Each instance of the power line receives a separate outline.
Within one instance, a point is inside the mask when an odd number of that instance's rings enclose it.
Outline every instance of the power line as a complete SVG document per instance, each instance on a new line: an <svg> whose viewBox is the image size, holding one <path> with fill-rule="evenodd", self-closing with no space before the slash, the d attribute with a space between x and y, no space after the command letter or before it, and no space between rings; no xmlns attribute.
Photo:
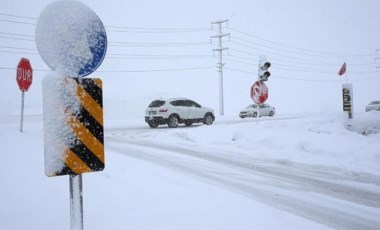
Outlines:
<svg viewBox="0 0 380 230"><path fill-rule="evenodd" d="M270 59L276 60L283 61L287 63L296 63L304 65L304 64L311 65L333 66L340 66L341 64L342 63L325 62L305 59L292 57L284 55L277 55L279 56L286 57L284 58L280 58L275 55L270 57L272 58ZM234 52L247 55L256 57L259 56L258 54L244 51L238 49L232 48L229 49L233 52ZM375 64L373 63L350 63L351 66L372 66ZM231 56L246 60L252 60L252 58L249 58L230 54L230 56Z"/></svg>
<svg viewBox="0 0 380 230"><path fill-rule="evenodd" d="M4 13L0 13L0 15L12 17L21 18L28 19L37 20L37 18L32 17L22 16L10 14Z"/></svg>
<svg viewBox="0 0 380 230"><path fill-rule="evenodd" d="M20 38L12 37L8 37L0 36L1 39L11 39L16 40L31 41L36 41L34 39Z"/></svg>
<svg viewBox="0 0 380 230"><path fill-rule="evenodd" d="M287 77L275 76L271 76L271 78L281 79L286 80L300 81L313 82L341 82L341 80L325 79L311 79L301 78ZM225 67L226 70L243 73L249 75L254 76L258 73L246 71L238 69L233 68ZM352 81L359 81L376 80L380 80L380 77L367 77L368 78L349 79Z"/></svg>
<svg viewBox="0 0 380 230"><path fill-rule="evenodd" d="M111 26L105 25L106 31L124 33L178 33L199 32L207 32L212 31L211 28L179 28L147 27L143 27L121 26ZM0 15L5 16L18 18L25 19L37 20L37 18L17 15L12 14L0 13ZM6 19L0 19L0 21L12 23L14 23L31 25L35 25L37 24L32 22L18 21Z"/></svg>
<svg viewBox="0 0 380 230"><path fill-rule="evenodd" d="M30 35L18 34L14 33L0 32L0 34L10 35L14 36L29 37L33 38L36 36Z"/></svg>
<svg viewBox="0 0 380 230"><path fill-rule="evenodd" d="M211 29L209 28L172 28L144 27L140 27L120 26L105 26L108 30L106 31L117 32L124 32L149 33L177 33L196 32L200 32L211 31Z"/></svg>
<svg viewBox="0 0 380 230"><path fill-rule="evenodd" d="M230 30L242 34L246 36L264 41L270 43L275 44L280 46L298 50L318 54L333 56L374 56L370 54L341 54L325 52L314 50L301 48L274 41L257 36L234 28L229 27Z"/></svg>
<svg viewBox="0 0 380 230"><path fill-rule="evenodd" d="M181 68L161 69L157 69L137 70L99 70L95 72L104 73L137 73L156 72L163 72L182 71L188 71L193 70L208 69L215 68L215 66L203 66L199 67L193 67ZM4 67L0 67L1 70L16 70L17 68ZM33 69L33 71L37 71L46 72L52 71L53 70L43 69Z"/></svg>
<svg viewBox="0 0 380 230"><path fill-rule="evenodd" d="M182 68L164 69L159 69L141 70L100 70L96 72L105 72L109 73L111 72L132 73L136 73L141 72L139 73L148 72L165 72L180 71L197 70L204 69L208 69L215 68L215 66L205 66L201 67L194 67Z"/></svg>
<svg viewBox="0 0 380 230"><path fill-rule="evenodd" d="M107 45L112 46L120 46L141 47L172 47L193 46L199 46L210 45L210 43L208 42L165 42L159 43L161 42L149 43L128 42L120 42L122 41L116 42L112 42L112 41ZM12 33L0 32L0 34L2 34L14 36L26 37L35 38L35 36L30 35L18 34ZM12 37L8 37L0 36L0 38L7 39L23 40L30 41L36 41L33 39L24 38Z"/></svg>
<svg viewBox="0 0 380 230"><path fill-rule="evenodd" d="M167 55L145 54L137 54L117 53L107 53L105 58L118 59L210 59L215 57L212 55L193 55L195 54L187 55ZM37 49L33 48L14 47L12 46L0 46L0 48L5 49L26 50L33 51L37 51ZM0 50L0 53L9 53L22 54L26 54L39 55L39 53L33 52L27 52L4 50Z"/></svg>
<svg viewBox="0 0 380 230"><path fill-rule="evenodd" d="M289 60L293 60L306 61L310 63L318 63L314 60L306 59L295 57L290 56L277 53L268 51L266 50L261 49L250 46L245 45L237 42L232 42L232 41L230 42L244 47L247 48L254 50L260 51L262 52L271 54L275 56L278 56L286 58ZM328 63L318 62L324 64L331 65L331 63ZM257 55L255 54L250 54L253 55ZM231 50L233 50L232 48Z"/></svg>
<svg viewBox="0 0 380 230"><path fill-rule="evenodd" d="M0 19L0 22L7 22L21 24L32 25L36 25L36 23L24 22L16 21L12 20Z"/></svg>
<svg viewBox="0 0 380 230"><path fill-rule="evenodd" d="M134 54L107 54L106 56L107 58L116 59L209 59L214 57L211 55L146 55L140 54L142 55Z"/></svg>
<svg viewBox="0 0 380 230"><path fill-rule="evenodd" d="M182 46L197 46L210 45L210 43L208 42L185 42L179 43L181 42L162 43L157 42L155 43L144 43L126 42L109 42L109 45L112 46L125 46L148 47L166 47L171 46L169 47Z"/></svg>
<svg viewBox="0 0 380 230"><path fill-rule="evenodd" d="M35 55L39 55L39 53L26 52L16 51L4 51L0 50L0 53L4 53L19 54L24 54Z"/></svg>
<svg viewBox="0 0 380 230"><path fill-rule="evenodd" d="M19 47L5 46L0 46L0 48L10 49L25 50L32 50L36 51L38 49L30 48L25 48Z"/></svg>
<svg viewBox="0 0 380 230"><path fill-rule="evenodd" d="M275 68L281 70L301 72L326 73L332 73L325 68L331 66L340 66L342 63L336 63L299 58L281 54L285 52L298 55L317 57L340 57L349 55L347 54L337 54L306 49L288 45L259 37L233 28L229 28L230 30L255 39L259 39L273 45L268 45L252 40L242 38L238 36L233 37L233 40L229 43L260 52L270 53L274 56L270 58L280 63L275 63ZM200 32L213 31L209 28L173 28L114 26L105 26L110 30L115 30L119 32L134 33L171 33L194 32ZM106 58L113 59L132 59L136 60L141 59L206 59L214 57L210 55L166 55L140 54L108 53ZM109 42L109 46L148 47L176 47L209 45L209 42L144 42L125 42L121 41L113 42ZM254 65L257 61L258 53L250 52L249 51L230 48L233 54L228 56L227 59L233 62L248 65ZM0 32L0 38L5 39L29 41L34 41L34 36L16 33ZM0 51L0 53L6 53L25 54L38 55L38 53L30 52L21 52L22 50L33 51L37 49L6 46L0 46L0 48L11 50ZM10 19L0 19L3 22L34 25L37 23ZM37 18L16 15L10 14L0 13L3 16L29 20L37 20ZM373 63L350 63L351 66L371 66L376 65ZM373 55L363 54L350 55L356 57L365 57L369 56L373 57ZM376 72L369 71L354 72L351 73L371 74ZM266 48L274 50L279 52L269 52ZM315 66L310 68L304 65ZM275 46L286 47L284 48L279 48ZM234 52L240 54L235 56ZM288 64L297 64L292 66ZM321 66L321 68L315 67L316 66ZM294 51L297 50L302 52Z"/></svg>
<svg viewBox="0 0 380 230"><path fill-rule="evenodd" d="M274 50L280 51L281 52L292 53L298 55L314 57L323 57L321 58L330 57L337 57L341 58L342 57L346 57L347 59L347 55L340 54L336 54L328 53L330 54L325 53L321 54L322 53L308 52L304 52L306 51L301 52L293 51L291 50L278 48L260 43L255 42L240 38L241 37L232 36L232 41L236 39L237 40L250 44L256 45L262 47L268 48ZM374 55L370 54L365 54L367 55L353 55L353 57L371 57ZM239 42L240 43L236 42L234 43L244 46L244 44Z"/></svg>

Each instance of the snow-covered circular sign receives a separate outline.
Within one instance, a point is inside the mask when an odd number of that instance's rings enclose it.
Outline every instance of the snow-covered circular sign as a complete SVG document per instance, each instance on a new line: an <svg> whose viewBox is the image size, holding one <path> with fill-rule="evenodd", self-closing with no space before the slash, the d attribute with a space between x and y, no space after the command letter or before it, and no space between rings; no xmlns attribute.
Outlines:
<svg viewBox="0 0 380 230"><path fill-rule="evenodd" d="M90 8L78 1L74 0L60 0L50 4L40 13L36 27L35 37L37 48L44 62L53 70L57 71L67 77L83 77L89 75L99 67L105 56L107 48L107 38L105 29L100 19Z"/></svg>
<svg viewBox="0 0 380 230"><path fill-rule="evenodd" d="M252 86L250 91L250 95L253 100L256 104L261 104L265 102L267 100L268 96L268 89L264 82L260 81L256 81Z"/></svg>

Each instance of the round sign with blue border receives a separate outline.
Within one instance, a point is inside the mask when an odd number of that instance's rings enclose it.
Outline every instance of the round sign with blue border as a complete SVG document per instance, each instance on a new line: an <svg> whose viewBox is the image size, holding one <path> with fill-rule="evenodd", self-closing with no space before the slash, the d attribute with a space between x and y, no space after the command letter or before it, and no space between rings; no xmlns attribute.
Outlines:
<svg viewBox="0 0 380 230"><path fill-rule="evenodd" d="M36 27L35 36L37 48L43 60L52 70L56 71L65 76L70 77L83 77L88 75L95 71L101 64L105 56L107 48L107 37L105 29L100 19L90 8L78 1L74 0L59 0L48 5L40 14Z"/></svg>

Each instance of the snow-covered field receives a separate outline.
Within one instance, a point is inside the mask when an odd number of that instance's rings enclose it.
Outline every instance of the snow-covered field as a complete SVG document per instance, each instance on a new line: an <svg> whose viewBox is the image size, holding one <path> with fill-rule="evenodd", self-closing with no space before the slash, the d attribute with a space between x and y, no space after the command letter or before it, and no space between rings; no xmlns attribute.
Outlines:
<svg viewBox="0 0 380 230"><path fill-rule="evenodd" d="M105 171L83 175L84 197L84 229L178 230L325 229L380 229L380 112L364 112L364 107L371 101L380 99L379 82L379 31L377 27L380 5L377 1L328 1L270 0L262 2L252 1L171 1L113 1L106 4L102 1L82 0L101 18L107 33L108 46L104 62L90 77L102 79L105 145ZM37 51L48 45L45 38L53 35L61 25L66 36L68 27L58 23L42 27L53 31L36 33L40 13L52 0L31 1L16 0L0 2L1 63L0 106L0 154L1 158L0 181L0 230L39 229L70 229L69 176L49 177L45 175L44 155L43 102L42 91L47 92L41 81L52 73ZM172 129L162 126L151 130L144 121L144 109L154 99L171 97L187 97L215 110L216 120L212 126L196 125ZM258 57L265 54L272 65L270 69L272 74L266 83L269 89L268 103L276 108L276 116L270 117L239 119L238 112L252 102L249 94L251 85L257 80ZM34 70L32 87L25 94L24 132L20 132L20 92L15 81L16 67L21 57L29 58ZM223 97L224 116L220 110L218 56L212 51L219 47L214 39L219 32L209 23L225 19L230 21L221 28L230 38L223 37L224 55ZM354 116L350 122L342 109L342 87L343 83L352 83ZM79 42L74 35L71 40L74 53L81 57L88 44ZM69 21L76 12L68 7L61 16ZM347 73L341 77L336 74L343 62L347 64ZM63 11L60 7L56 12L48 15L46 22ZM63 41L63 57L67 52L67 41ZM58 93L52 87L50 96ZM58 122L53 115L50 123ZM42 42L37 35L44 35ZM45 105L45 113L51 109Z"/></svg>
<svg viewBox="0 0 380 230"><path fill-rule="evenodd" d="M336 115L307 117L279 116L271 118L243 119L236 117L219 117L211 127L203 125L170 129L164 126L151 130L142 119L107 120L105 128L106 166L105 171L84 175L84 229L326 229L330 228L345 229L378 229L380 225L380 172L378 168L380 161L379 134L364 135L346 129L346 116ZM43 123L41 115L25 116L24 132L19 132L19 116L13 116L1 121L0 128L2 167L0 196L2 201L0 229L69 229L69 178L65 176L49 178L44 175ZM360 130L380 124L380 113L358 113L352 124L353 129Z"/></svg>

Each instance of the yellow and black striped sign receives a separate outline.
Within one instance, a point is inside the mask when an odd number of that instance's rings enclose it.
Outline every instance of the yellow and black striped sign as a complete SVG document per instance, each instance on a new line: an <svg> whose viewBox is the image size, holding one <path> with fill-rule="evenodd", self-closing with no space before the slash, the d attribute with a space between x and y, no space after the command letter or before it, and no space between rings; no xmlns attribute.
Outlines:
<svg viewBox="0 0 380 230"><path fill-rule="evenodd" d="M63 157L61 158L63 161L57 169L53 169L46 173L48 176L75 175L103 170L105 166L104 153L104 140L103 117L102 82L100 79L80 78L75 78L71 79L66 79L65 87L71 87L75 90L65 90L65 95L68 92L75 94L70 98L74 98L76 109L74 110L69 106L63 102L64 105L54 105L60 109L64 109L65 118L66 124L64 124L70 132L70 138L63 137L61 142L64 146L62 150ZM52 167L46 164L46 149L45 152L45 167ZM57 100L57 104L64 100ZM71 139L68 143L66 139ZM59 129L54 132L60 132ZM61 137L57 135L59 140ZM45 138L50 138L45 135Z"/></svg>

